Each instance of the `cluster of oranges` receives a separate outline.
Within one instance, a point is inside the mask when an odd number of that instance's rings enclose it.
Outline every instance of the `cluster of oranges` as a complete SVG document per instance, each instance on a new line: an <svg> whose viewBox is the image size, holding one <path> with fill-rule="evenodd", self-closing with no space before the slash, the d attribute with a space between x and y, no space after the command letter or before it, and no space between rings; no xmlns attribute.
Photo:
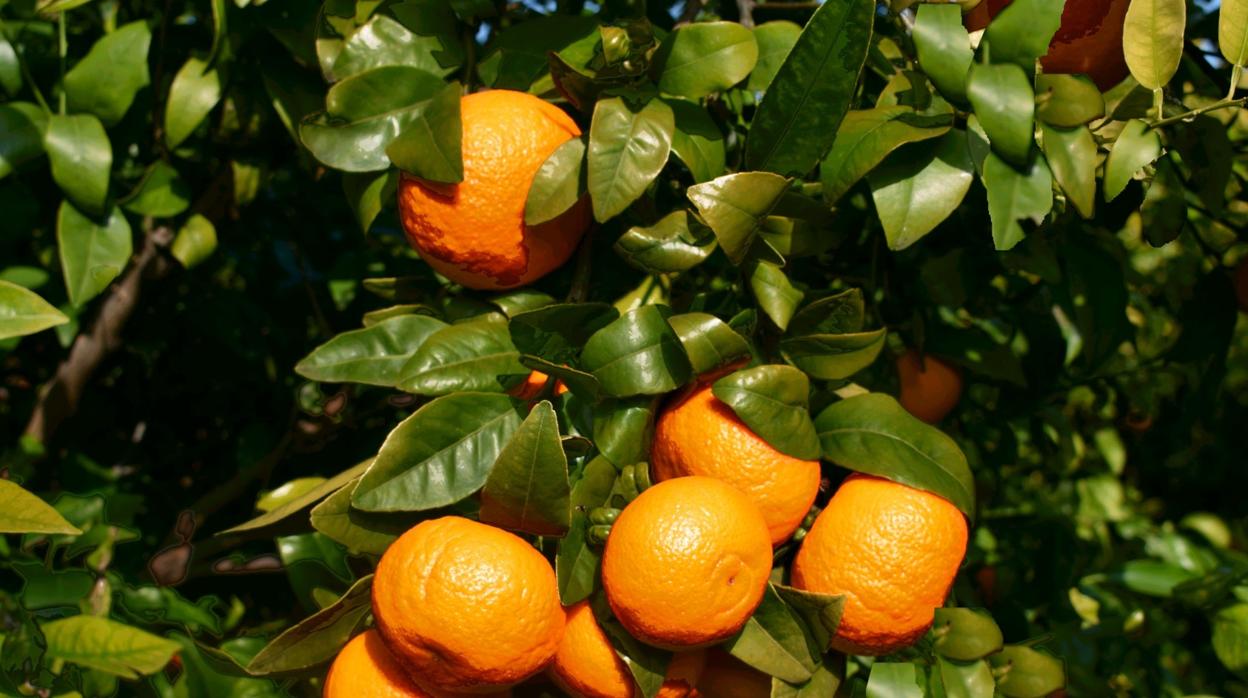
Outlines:
<svg viewBox="0 0 1248 698"><path fill-rule="evenodd" d="M421 522L399 537L381 557L371 586L374 627L353 639L338 655L324 684L326 697L506 695L522 681L549 680L571 695L587 698L631 698L639 694L628 666L614 648L600 619L607 615L634 639L672 653L660 697L769 695L770 679L715 648L741 630L762 600L773 574L775 548L790 541L810 512L821 487L821 464L782 454L748 428L703 380L669 402L657 421L650 455L654 484L631 501L613 522L601 558L601 604L584 601L563 607L554 570L539 550L513 533L459 516ZM500 90L470 95L462 99L464 182L447 188L405 176L400 189L400 213L411 244L442 275L470 288L501 289L525 284L566 262L588 224L588 209L580 203L539 227L524 224L525 199L536 171L555 148L581 132L561 110L529 95ZM965 553L968 526L960 511L941 497L881 478L854 475L845 480L802 539L788 575L797 589L844 597L842 620L832 644L839 651L880 656L911 644L928 629ZM952 367L909 353L899 363L903 404L920 418L936 422L956 404L961 378ZM524 398L540 392L547 378L535 373L515 394Z"/></svg>

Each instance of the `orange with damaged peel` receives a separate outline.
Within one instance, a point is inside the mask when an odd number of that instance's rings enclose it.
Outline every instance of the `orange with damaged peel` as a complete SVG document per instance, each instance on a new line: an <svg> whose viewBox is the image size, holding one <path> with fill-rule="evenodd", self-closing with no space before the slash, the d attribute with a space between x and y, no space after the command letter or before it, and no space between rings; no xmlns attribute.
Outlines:
<svg viewBox="0 0 1248 698"><path fill-rule="evenodd" d="M590 223L589 199L583 199L558 217L533 227L523 222L528 191L540 166L560 144L582 133L574 121L557 107L530 94L508 90L492 90L464 96L461 101L463 181L452 185L430 183L405 174L401 179L398 194L398 211L409 242L427 263L446 278L472 289L510 289L533 282L566 262Z"/></svg>

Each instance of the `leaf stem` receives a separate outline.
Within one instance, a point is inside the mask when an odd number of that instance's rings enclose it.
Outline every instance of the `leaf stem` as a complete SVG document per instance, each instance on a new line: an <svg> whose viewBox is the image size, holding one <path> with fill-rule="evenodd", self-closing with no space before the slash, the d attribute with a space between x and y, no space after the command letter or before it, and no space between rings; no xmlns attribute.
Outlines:
<svg viewBox="0 0 1248 698"><path fill-rule="evenodd" d="M1234 98L1237 89L1242 76L1243 65L1233 65L1229 89L1226 100L1230 100Z"/></svg>
<svg viewBox="0 0 1248 698"><path fill-rule="evenodd" d="M51 108L40 90L28 65L20 42L21 34L20 31L16 40L9 34L2 19L0 21L0 33L12 46L17 59L19 68L23 76L25 84L29 86L36 101L45 113L51 114Z"/></svg>
<svg viewBox="0 0 1248 698"><path fill-rule="evenodd" d="M1245 104L1248 98L1229 99L1229 98L1184 113L1165 118L1162 118L1149 124L1150 128L1154 129L1181 121L1185 121L1206 113L1227 108L1237 108Z"/></svg>
<svg viewBox="0 0 1248 698"><path fill-rule="evenodd" d="M1157 88L1153 90L1153 102L1156 112L1158 120L1164 120L1164 96L1162 88Z"/></svg>

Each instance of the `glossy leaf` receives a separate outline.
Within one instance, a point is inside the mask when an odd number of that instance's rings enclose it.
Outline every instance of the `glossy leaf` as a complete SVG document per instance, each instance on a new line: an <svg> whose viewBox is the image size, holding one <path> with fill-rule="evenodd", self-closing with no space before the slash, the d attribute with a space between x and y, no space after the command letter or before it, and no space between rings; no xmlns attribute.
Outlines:
<svg viewBox="0 0 1248 698"><path fill-rule="evenodd" d="M822 3L814 13L772 81L754 117L746 144L745 165L749 170L764 170L785 175L803 175L813 169L831 145L841 121L849 107L871 42L875 4L870 0L848 0L844 2Z"/></svg>
<svg viewBox="0 0 1248 698"><path fill-rule="evenodd" d="M861 332L865 319L865 307L862 292L858 289L850 289L845 291L812 301L797 312L790 324L789 333L794 336L806 334L841 334Z"/></svg>
<svg viewBox="0 0 1248 698"><path fill-rule="evenodd" d="M737 371L716 381L712 387L715 397L729 406L748 427L779 451L793 457L808 460L818 459L820 452L820 444L809 411L809 381L806 375L793 367L781 365L765 365Z"/></svg>
<svg viewBox="0 0 1248 698"><path fill-rule="evenodd" d="M309 669L329 662L345 644L370 608L373 576L369 575L359 579L336 601L283 632L271 641L247 663L246 671L253 676L277 676Z"/></svg>
<svg viewBox="0 0 1248 698"><path fill-rule="evenodd" d="M113 125L119 122L128 110L138 92L149 84L148 57L151 35L146 21L141 20L126 24L98 39L90 50L64 77L63 85L69 106L73 111L94 113L104 124Z"/></svg>
<svg viewBox="0 0 1248 698"><path fill-rule="evenodd" d="M872 665L866 689L866 698L923 698L924 692L918 678L916 665L908 662L877 662Z"/></svg>
<svg viewBox="0 0 1248 698"><path fill-rule="evenodd" d="M586 144L584 138L572 138L557 147L538 169L528 193L525 209L525 224L532 226L554 219L574 206L587 192L586 170L585 166Z"/></svg>
<svg viewBox="0 0 1248 698"><path fill-rule="evenodd" d="M47 115L36 105L25 102L10 102L0 105L0 179L11 173L17 166L38 156L44 152L44 133L47 123Z"/></svg>
<svg viewBox="0 0 1248 698"><path fill-rule="evenodd" d="M721 92L745 79L755 67L759 52L753 31L735 22L719 21L688 24L680 27L665 37L654 57L652 67L656 74L659 89L665 93L697 99L715 92Z"/></svg>
<svg viewBox="0 0 1248 698"><path fill-rule="evenodd" d="M579 479L572 488L570 497L571 513L571 524L567 535L558 542L554 564L561 601L564 606L570 606L587 598L593 593L597 579L601 553L587 543L588 511L606 504L616 478L618 470L604 457L596 457L587 463Z"/></svg>
<svg viewBox="0 0 1248 698"><path fill-rule="evenodd" d="M81 209L93 215L102 214L105 210L113 156L111 144L102 124L94 115L52 115L48 117L44 140L44 147L48 156L53 178L69 198Z"/></svg>
<svg viewBox="0 0 1248 698"><path fill-rule="evenodd" d="M818 664L818 657L813 654L801 622L793 611L781 598L774 587L769 584L760 604L739 633L725 642L724 647L729 653L758 670L792 684L802 684L810 679Z"/></svg>
<svg viewBox="0 0 1248 698"><path fill-rule="evenodd" d="M460 112L461 88L458 83L452 83L442 89L411 114L396 137L385 147L385 154L399 169L425 180L447 184L454 184L463 181L462 132Z"/></svg>
<svg viewBox="0 0 1248 698"><path fill-rule="evenodd" d="M175 642L134 627L107 618L88 615L76 615L40 624L48 658L61 660L124 678L135 678L156 673L161 670L180 646Z"/></svg>
<svg viewBox="0 0 1248 698"><path fill-rule="evenodd" d="M244 523L222 531L219 535L227 535L269 529L310 508L315 504L361 476L371 464L371 459L355 465L326 480L313 488L259 516Z"/></svg>
<svg viewBox="0 0 1248 698"><path fill-rule="evenodd" d="M342 333L315 349L295 366L295 371L305 378L323 382L350 382L393 387L399 380L403 366L428 338L436 332L447 327L446 323L425 315L401 315L366 328Z"/></svg>
<svg viewBox="0 0 1248 698"><path fill-rule="evenodd" d="M1052 655L1024 646L1010 645L988 658L997 676L997 687L999 694L1008 698L1041 698L1065 687L1065 673L1063 663Z"/></svg>
<svg viewBox="0 0 1248 698"><path fill-rule="evenodd" d="M1103 95L1094 83L1087 77L1080 75L1056 74L1043 74L1036 77L1036 118L1051 126L1062 128L1071 128L1082 125L1105 115L1105 104Z"/></svg>
<svg viewBox="0 0 1248 698"><path fill-rule="evenodd" d="M971 68L967 91L969 99L994 151L1010 162L1022 166L1027 162L1033 141L1033 119L1035 107L1035 100L1030 81L1022 68L1012 64L976 64Z"/></svg>
<svg viewBox="0 0 1248 698"><path fill-rule="evenodd" d="M666 164L670 152L675 124L672 109L663 100L651 99L638 109L618 96L597 101L590 128L587 156L587 184L596 221L603 222L621 213L644 192Z"/></svg>
<svg viewBox="0 0 1248 698"><path fill-rule="evenodd" d="M510 320L509 331L515 346L521 353L538 356L551 361L569 362L576 356L588 338L617 319L620 313L611 306L604 303L581 303L577 304L555 304L516 314Z"/></svg>
<svg viewBox="0 0 1248 698"><path fill-rule="evenodd" d="M574 43L596 34L598 30L598 23L594 17L582 16L551 15L513 24L499 32L496 44L497 52L483 61L479 67L486 82L496 88L526 91L549 70L547 52L557 52Z"/></svg>
<svg viewBox="0 0 1248 698"><path fill-rule="evenodd" d="M402 23L384 14L376 14L357 29L344 43L333 64L332 73L335 80L340 80L378 67L405 66L440 75L448 74L458 65L461 54L453 35L445 39L435 34L423 36L412 31Z"/></svg>
<svg viewBox="0 0 1248 698"><path fill-rule="evenodd" d="M1124 190L1129 182L1138 172L1161 156L1163 151L1160 137L1158 133L1141 120L1131 120L1122 130L1113 145L1106 161L1103 187L1105 200L1112 201Z"/></svg>
<svg viewBox="0 0 1248 698"><path fill-rule="evenodd" d="M57 214L57 242L61 265L70 302L80 308L105 289L124 269L132 253L131 228L122 212L114 207L100 224L89 218L67 201L63 201Z"/></svg>
<svg viewBox="0 0 1248 698"><path fill-rule="evenodd" d="M981 659L1000 650L1004 644L1001 630L989 614L966 608L938 608L935 612L935 619L931 631L935 639L933 645L936 652L946 658L958 661L972 661Z"/></svg>
<svg viewBox="0 0 1248 698"><path fill-rule="evenodd" d="M868 393L836 402L823 410L814 421L822 446L824 458L852 470L882 477L936 494L948 500L970 517L974 512L974 482L966 458L955 442L939 430L913 417L891 397L880 393Z"/></svg>
<svg viewBox="0 0 1248 698"><path fill-rule="evenodd" d="M652 226L632 226L614 243L615 250L629 264L645 272L657 274L687 271L705 260L715 248L714 235L707 234L699 238L690 225L686 211L682 209L670 213ZM701 232L708 233L707 228L701 228Z"/></svg>
<svg viewBox="0 0 1248 698"><path fill-rule="evenodd" d="M201 263L211 256L217 245L217 239L215 227L210 220L200 214L193 214L180 228L170 248L170 254L181 263L183 267L190 269Z"/></svg>
<svg viewBox="0 0 1248 698"><path fill-rule="evenodd" d="M1123 49L1127 65L1133 77L1144 87L1153 90L1159 90L1167 84L1177 71L1183 51L1187 3L1183 0L1136 0L1128 6L1124 22Z"/></svg>
<svg viewBox="0 0 1248 698"><path fill-rule="evenodd" d="M8 281L0 280L0 340L33 334L49 328L68 323L70 319L34 292ZM4 509L0 506L0 518Z"/></svg>
<svg viewBox="0 0 1248 698"><path fill-rule="evenodd" d="M968 74L973 57L969 35L963 27L961 8L952 3L938 4L920 4L917 11L912 35L918 56L919 64L927 76L946 97L960 102L965 100Z"/></svg>
<svg viewBox="0 0 1248 698"><path fill-rule="evenodd" d="M1003 8L990 22L983 39L988 44L992 62L997 63L1014 63L1030 73L1034 68L1036 60L1048 53L1051 40L1061 25L1065 0L1014 0Z"/></svg>
<svg viewBox="0 0 1248 698"><path fill-rule="evenodd" d="M780 597L804 623L815 651L816 655L828 653L842 618L846 596L818 593L780 585L774 587ZM824 669L835 669L825 663ZM843 678L843 665L840 674Z"/></svg>
<svg viewBox="0 0 1248 698"><path fill-rule="evenodd" d="M655 399L646 397L623 400L608 400L594 406L593 431L595 445L606 459L619 468L647 460L654 427L655 411Z"/></svg>
<svg viewBox="0 0 1248 698"><path fill-rule="evenodd" d="M874 331L839 334L817 334L789 337L781 340L781 349L784 359L814 378L822 380L840 380L850 377L873 363L883 348L887 331L882 328Z"/></svg>
<svg viewBox="0 0 1248 698"><path fill-rule="evenodd" d="M586 342L581 356L582 366L598 380L607 394L617 397L660 394L668 392L684 384L691 377L691 365L679 338L667 321L670 311L659 306L647 305L631 311L592 335Z"/></svg>
<svg viewBox="0 0 1248 698"><path fill-rule="evenodd" d="M727 323L708 313L695 312L675 315L669 318L669 323L678 336L690 360L694 374L698 375L749 357L750 349L747 340L730 327Z"/></svg>
<svg viewBox="0 0 1248 698"><path fill-rule="evenodd" d="M749 273L749 285L761 309L779 329L784 330L804 297L804 293L793 285L780 266L765 261L755 263Z"/></svg>
<svg viewBox="0 0 1248 698"><path fill-rule="evenodd" d="M787 189L789 182L786 178L766 172L743 172L722 176L712 181L690 187L686 191L687 196L697 209L700 216L713 231L721 247L735 265L743 262L759 233L759 227Z"/></svg>
<svg viewBox="0 0 1248 698"><path fill-rule="evenodd" d="M34 494L7 479L0 479L0 500L3 504L0 508L0 533L10 534L14 533L23 534L29 533L78 535L83 531L69 522L53 507ZM0 282L0 297L5 297L7 289L11 284ZM0 312L3 312L5 305L0 305Z"/></svg>
<svg viewBox="0 0 1248 698"><path fill-rule="evenodd" d="M833 204L858 181L883 161L886 156L904 144L938 137L948 131L950 120L943 118L921 117L908 107L895 106L849 112L843 120L832 147L820 168L824 200Z"/></svg>
<svg viewBox="0 0 1248 698"><path fill-rule="evenodd" d="M705 182L721 175L725 171L726 159L724 136L705 108L698 104L681 99L665 98L664 100L673 111L675 128L672 137L672 152L689 170L696 182Z"/></svg>
<svg viewBox="0 0 1248 698"><path fill-rule="evenodd" d="M946 698L994 698L996 685L991 669L986 661L980 660L967 663L951 661L942 657L938 657L934 671L934 678L939 680Z"/></svg>
<svg viewBox="0 0 1248 698"><path fill-rule="evenodd" d="M196 57L190 57L175 76L170 88L164 118L164 135L167 146L171 149L176 148L194 132L221 99L222 89L222 78L217 68Z"/></svg>
<svg viewBox="0 0 1248 698"><path fill-rule="evenodd" d="M1096 187L1097 146L1091 133L1085 125L1070 129L1058 129L1042 124L1044 156L1051 168L1053 177L1069 200L1083 217L1090 219L1094 211Z"/></svg>
<svg viewBox="0 0 1248 698"><path fill-rule="evenodd" d="M506 395L487 393L458 392L427 403L396 426L385 439L376 458L352 494L352 506L368 511L422 511L453 504L473 494L483 485L504 445L521 422L515 401Z"/></svg>
<svg viewBox="0 0 1248 698"><path fill-rule="evenodd" d="M189 186L180 176L177 170L163 160L159 160L151 166L133 192L120 202L125 209L132 212L157 218L168 218L180 214L189 207L191 194Z"/></svg>
<svg viewBox="0 0 1248 698"><path fill-rule="evenodd" d="M550 401L543 400L536 405L516 430L500 454L482 490L480 521L500 527L535 535L559 537L567 533L570 526L570 489L567 459L561 444L558 420Z"/></svg>
<svg viewBox="0 0 1248 698"><path fill-rule="evenodd" d="M974 171L967 144L966 131L954 130L934 141L900 149L867 176L873 200L890 249L897 250L905 249L924 237L950 216L962 202L972 183Z"/></svg>
<svg viewBox="0 0 1248 698"><path fill-rule="evenodd" d="M345 547L350 554L360 555L364 554L381 555L396 538L410 528L413 522L409 516L361 511L350 506L351 493L356 482L349 482L311 509L309 513L309 522L316 531Z"/></svg>
<svg viewBox="0 0 1248 698"><path fill-rule="evenodd" d="M751 91L765 91L786 59L801 34L802 28L796 23L784 20L764 22L754 27L753 32L758 48L758 57L754 68L750 73L746 88Z"/></svg>
<svg viewBox="0 0 1248 698"><path fill-rule="evenodd" d="M423 395L444 395L458 391L503 391L499 378L503 376L528 374L528 370L519 363L519 354L511 340L506 319L496 313L465 322L441 328L429 335L401 369L398 387L405 391Z"/></svg>
<svg viewBox="0 0 1248 698"><path fill-rule="evenodd" d="M1020 171L999 157L995 151L988 154L984 164L983 181L987 191L993 238L997 250L1010 250L1023 239L1025 232L1018 221L1028 219L1038 224L1050 212L1052 205L1052 174L1044 158L1037 150L1033 153L1025 170Z"/></svg>

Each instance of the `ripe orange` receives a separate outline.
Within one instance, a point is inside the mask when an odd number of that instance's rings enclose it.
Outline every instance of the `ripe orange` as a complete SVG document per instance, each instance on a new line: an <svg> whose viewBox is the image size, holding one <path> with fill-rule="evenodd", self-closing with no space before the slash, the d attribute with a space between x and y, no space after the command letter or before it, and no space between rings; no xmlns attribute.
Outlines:
<svg viewBox="0 0 1248 698"><path fill-rule="evenodd" d="M384 643L379 633L370 629L354 638L341 650L331 666L324 685L323 698L431 698L431 696L410 680Z"/></svg>
<svg viewBox="0 0 1248 698"><path fill-rule="evenodd" d="M461 101L463 181L455 185L431 184L404 174L399 185L399 214L409 242L428 264L447 278L473 289L508 289L528 284L563 264L574 250L591 219L587 198L555 219L533 227L524 224L524 210L529 188L541 164L562 143L581 134L577 124L560 109L534 96L511 90L492 90L464 96Z"/></svg>
<svg viewBox="0 0 1248 698"><path fill-rule="evenodd" d="M722 650L715 649L708 652L707 665L697 686L703 698L770 698L772 683L771 677L749 666Z"/></svg>
<svg viewBox="0 0 1248 698"><path fill-rule="evenodd" d="M1235 270L1234 285L1237 299L1239 307L1242 312L1248 313L1248 256L1240 261Z"/></svg>
<svg viewBox="0 0 1248 698"><path fill-rule="evenodd" d="M638 694L635 682L623 660L616 652L593 614L588 602L583 601L566 609L567 619L565 634L548 672L555 683L576 698L635 698ZM705 654L701 649L675 654L668 667L663 685L657 695L661 698L683 698L690 693L705 662Z"/></svg>
<svg viewBox="0 0 1248 698"><path fill-rule="evenodd" d="M1124 19L1131 0L1080 0L1066 3L1059 28L1051 41L1048 52L1040 61L1044 71L1050 73L1087 74L1104 92L1123 80L1129 73L1123 52ZM1011 0L985 0L965 17L968 28L974 30L986 27L990 19L1000 12Z"/></svg>
<svg viewBox="0 0 1248 698"><path fill-rule="evenodd" d="M513 685L543 670L552 658L563 633L564 617L552 568L535 548L511 533L467 519L451 516L419 523L396 540L383 554L375 573L372 591L372 606L379 630L393 653L422 685L447 691L478 692Z"/></svg>
<svg viewBox="0 0 1248 698"><path fill-rule="evenodd" d="M645 490L625 508L613 525L602 556L602 584L617 619L635 638L656 646L671 649L689 649L714 644L738 632L761 601L770 572L772 555L770 536L763 516L744 493L719 480L706 477L682 477L661 482Z"/></svg>
<svg viewBox="0 0 1248 698"><path fill-rule="evenodd" d="M525 381L508 391L510 395L524 401L532 400L540 394L548 379L547 374L537 371L532 371L527 377ZM561 381L557 381L554 392L556 396L569 392L567 386Z"/></svg>
<svg viewBox="0 0 1248 698"><path fill-rule="evenodd" d="M921 357L917 351L910 349L897 359L896 365L900 381L899 403L914 416L928 423L937 423L956 407L961 395L963 382L960 370L954 366L931 355Z"/></svg>
<svg viewBox="0 0 1248 698"><path fill-rule="evenodd" d="M687 394L666 408L658 418L651 453L651 464L656 481L692 475L708 476L724 481L745 493L761 511L767 523L773 545L783 542L795 531L815 500L820 482L820 465L818 460L802 460L777 451L742 422L728 406L713 395L711 385L707 384Z"/></svg>
<svg viewBox="0 0 1248 698"><path fill-rule="evenodd" d="M943 603L964 555L967 541L967 524L961 512L951 503L936 495L881 478L855 474L844 481L805 538L792 566L792 583L796 588L827 594L845 594L842 619L832 646L841 652L863 655L883 655L907 646L919 639L933 623L935 608Z"/></svg>

